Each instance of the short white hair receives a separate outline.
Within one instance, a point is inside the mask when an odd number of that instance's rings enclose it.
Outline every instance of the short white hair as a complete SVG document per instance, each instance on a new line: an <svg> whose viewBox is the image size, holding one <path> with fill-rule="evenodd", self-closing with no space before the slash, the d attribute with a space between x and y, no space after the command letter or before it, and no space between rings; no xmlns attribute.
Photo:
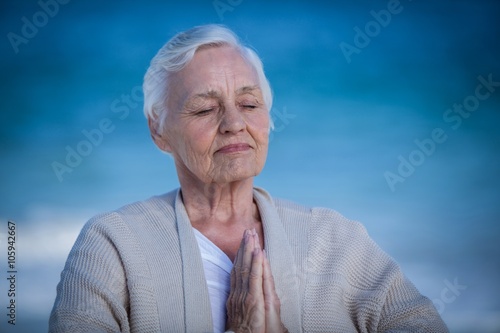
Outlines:
<svg viewBox="0 0 500 333"><path fill-rule="evenodd" d="M272 93L270 85L264 73L262 62L256 52L241 43L235 33L223 25L211 24L208 25L198 26L177 34L164 45L153 58L147 71L144 77L143 87L144 95L144 113L147 118L152 120L156 125L158 131L163 131L167 111L166 107L166 103L169 87L169 81L170 75L179 71L187 65L192 59L196 51L202 47L216 47L226 45L234 47L239 50L241 54L253 67L256 71L258 76L260 87L266 107L270 112L272 105Z"/></svg>

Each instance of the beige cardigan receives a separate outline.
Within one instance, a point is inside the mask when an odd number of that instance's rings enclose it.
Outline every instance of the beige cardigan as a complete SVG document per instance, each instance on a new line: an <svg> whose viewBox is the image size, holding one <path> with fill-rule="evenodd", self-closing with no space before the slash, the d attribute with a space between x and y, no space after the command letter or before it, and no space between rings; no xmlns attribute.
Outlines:
<svg viewBox="0 0 500 333"><path fill-rule="evenodd" d="M200 252L188 217L180 195L180 189L169 193L123 207L116 211L96 216L85 225L70 253L57 288L57 295L49 323L49 332L187 332L191 333L212 332L211 309ZM308 208L286 201L274 199L264 190L256 188L253 194L263 220L265 247L276 283L276 290L281 302L282 323L292 332L449 332L431 302L420 294L401 272L397 264L372 241L361 224L348 220L333 210L322 208Z"/></svg>

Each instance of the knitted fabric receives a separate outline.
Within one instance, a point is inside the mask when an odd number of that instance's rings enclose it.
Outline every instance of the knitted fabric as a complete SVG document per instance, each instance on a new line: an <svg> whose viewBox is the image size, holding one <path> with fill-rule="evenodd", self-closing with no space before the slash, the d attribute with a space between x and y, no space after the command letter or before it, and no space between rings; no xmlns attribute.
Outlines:
<svg viewBox="0 0 500 333"><path fill-rule="evenodd" d="M166 194L125 206L115 211L93 217L83 228L70 253L57 288L57 295L49 323L49 332L172 332L200 333L212 331L211 307L200 253L179 189ZM254 195L263 223L265 247L281 303L281 319L290 332L429 332L449 332L431 302L420 294L405 277L397 264L372 241L361 224L349 220L332 210L324 208L309 208L286 201L271 198L264 190L255 188Z"/></svg>

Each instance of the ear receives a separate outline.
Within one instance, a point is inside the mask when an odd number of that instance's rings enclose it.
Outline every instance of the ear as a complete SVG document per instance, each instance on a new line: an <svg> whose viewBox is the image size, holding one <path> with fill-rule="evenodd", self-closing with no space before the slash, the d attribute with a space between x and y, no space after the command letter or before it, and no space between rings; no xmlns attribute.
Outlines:
<svg viewBox="0 0 500 333"><path fill-rule="evenodd" d="M167 140L165 135L158 132L158 125L156 121L155 121L150 117L148 117L148 125L150 130L151 136L154 142L159 149L165 152L170 153L172 152L171 148Z"/></svg>

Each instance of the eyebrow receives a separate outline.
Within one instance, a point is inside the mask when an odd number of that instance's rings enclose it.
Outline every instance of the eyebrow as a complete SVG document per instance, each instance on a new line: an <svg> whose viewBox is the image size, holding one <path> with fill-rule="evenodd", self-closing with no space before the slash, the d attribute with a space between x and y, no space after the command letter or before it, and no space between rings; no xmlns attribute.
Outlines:
<svg viewBox="0 0 500 333"><path fill-rule="evenodd" d="M217 91L213 90L209 90L209 91L201 93L196 94L188 98L188 102L197 98L216 98L220 96L220 95Z"/></svg>
<svg viewBox="0 0 500 333"><path fill-rule="evenodd" d="M196 94L188 98L189 99L185 102L189 102L197 98L216 98L220 97L220 93L214 90L210 90L208 91ZM256 90L260 90L260 88L257 84L252 86L245 86L240 88L236 90L236 94L239 95L247 93L250 93Z"/></svg>
<svg viewBox="0 0 500 333"><path fill-rule="evenodd" d="M250 93L256 90L260 90L260 87L258 85L255 85L251 86L245 86L240 88L236 90L236 92L238 95L246 93Z"/></svg>

